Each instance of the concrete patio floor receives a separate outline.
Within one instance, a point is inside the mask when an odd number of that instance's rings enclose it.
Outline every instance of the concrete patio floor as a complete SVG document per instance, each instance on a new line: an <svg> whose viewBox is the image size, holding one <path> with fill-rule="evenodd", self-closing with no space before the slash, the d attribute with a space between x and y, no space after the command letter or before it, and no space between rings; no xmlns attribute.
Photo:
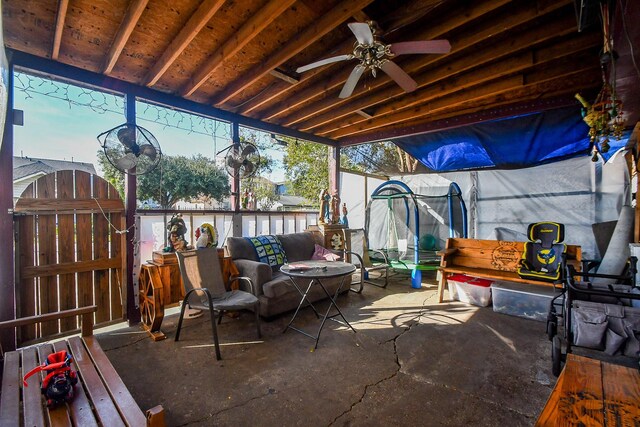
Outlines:
<svg viewBox="0 0 640 427"><path fill-rule="evenodd" d="M481 308L459 303L436 304L435 277L430 277L422 289L412 289L407 280L395 280L384 290L366 284L363 294L349 293L339 298L339 305L358 333L334 322L326 322L317 351L313 351L313 340L292 330L282 333L292 314L286 314L262 325L263 337L257 340L252 314L248 312L237 318L224 318L219 330L223 360L216 362L208 315L185 321L179 343L174 341L178 314L165 316L162 329L167 335L167 340L154 342L137 326L97 334L100 343L142 409L161 404L165 407L168 426L248 425L267 426L445 425L454 426L532 426L556 382L551 372L550 344L546 337L544 323L494 313L491 308ZM318 324L312 311L305 308L297 325L311 332Z"/></svg>

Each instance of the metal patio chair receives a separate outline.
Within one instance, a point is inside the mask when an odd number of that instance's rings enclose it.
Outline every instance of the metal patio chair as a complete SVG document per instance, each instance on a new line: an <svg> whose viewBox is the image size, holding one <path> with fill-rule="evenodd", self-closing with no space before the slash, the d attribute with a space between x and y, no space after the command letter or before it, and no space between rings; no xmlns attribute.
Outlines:
<svg viewBox="0 0 640 427"><path fill-rule="evenodd" d="M176 252L179 267L184 287L185 295L176 332L175 341L178 341L186 306L210 312L217 361L221 359L216 323L216 315L220 324L224 311L247 309L255 311L258 339L261 335L259 313L259 299L254 295L253 285L250 279L246 277L237 277L230 279L233 281L237 280L249 284L249 292L241 290L226 290L222 275L216 248L205 248L194 251Z"/></svg>

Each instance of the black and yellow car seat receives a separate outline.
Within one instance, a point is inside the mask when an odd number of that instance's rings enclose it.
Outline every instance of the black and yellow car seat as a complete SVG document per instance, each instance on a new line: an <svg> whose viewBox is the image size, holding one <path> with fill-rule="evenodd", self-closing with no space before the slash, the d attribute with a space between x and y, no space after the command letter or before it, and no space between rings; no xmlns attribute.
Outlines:
<svg viewBox="0 0 640 427"><path fill-rule="evenodd" d="M564 225L553 222L537 222L529 225L527 234L529 241L524 243L524 249L520 265L518 269L518 275L522 278L545 281L556 281L560 279L562 270L562 259L567 247L564 243Z"/></svg>

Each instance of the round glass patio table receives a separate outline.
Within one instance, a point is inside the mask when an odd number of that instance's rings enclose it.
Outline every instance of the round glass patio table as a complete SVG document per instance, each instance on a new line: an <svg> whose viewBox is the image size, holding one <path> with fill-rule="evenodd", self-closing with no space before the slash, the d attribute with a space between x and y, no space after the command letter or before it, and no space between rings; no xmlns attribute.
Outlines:
<svg viewBox="0 0 640 427"><path fill-rule="evenodd" d="M320 335L327 319L331 320L349 327L355 333L356 331L346 319L336 302L336 299L343 286L345 279L356 271L356 267L352 264L338 261L312 260L282 265L280 271L288 277L301 296L301 300L291 320L282 333L292 329L315 340L314 350L317 348ZM317 317L322 319L316 335L312 335L294 326L293 323L305 302L312 308ZM320 286L330 301L329 307L322 316L308 298L308 293L314 285ZM327 289L322 280L330 278L340 278L341 281L333 296ZM335 307L337 313L329 315L332 307ZM300 285L307 281L306 290L304 285ZM337 315L343 319L341 320L336 319Z"/></svg>

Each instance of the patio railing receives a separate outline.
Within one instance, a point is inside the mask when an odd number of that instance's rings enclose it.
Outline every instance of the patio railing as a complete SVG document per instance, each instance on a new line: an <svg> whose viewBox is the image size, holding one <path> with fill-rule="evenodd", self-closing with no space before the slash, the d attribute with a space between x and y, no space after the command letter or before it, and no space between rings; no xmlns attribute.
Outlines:
<svg viewBox="0 0 640 427"><path fill-rule="evenodd" d="M298 211L242 211L236 214L230 211L216 210L195 210L191 211L180 211L187 228L186 239L192 246L195 242L195 229L204 223L215 225L219 235L218 246L223 247L226 237L233 236L251 237L268 234L283 234L304 231L309 225L317 225L318 212ZM148 210L138 210L136 214L136 220L138 231L137 239L139 259L143 262L152 258L152 252L164 248L167 244L167 232L166 225L176 211Z"/></svg>

